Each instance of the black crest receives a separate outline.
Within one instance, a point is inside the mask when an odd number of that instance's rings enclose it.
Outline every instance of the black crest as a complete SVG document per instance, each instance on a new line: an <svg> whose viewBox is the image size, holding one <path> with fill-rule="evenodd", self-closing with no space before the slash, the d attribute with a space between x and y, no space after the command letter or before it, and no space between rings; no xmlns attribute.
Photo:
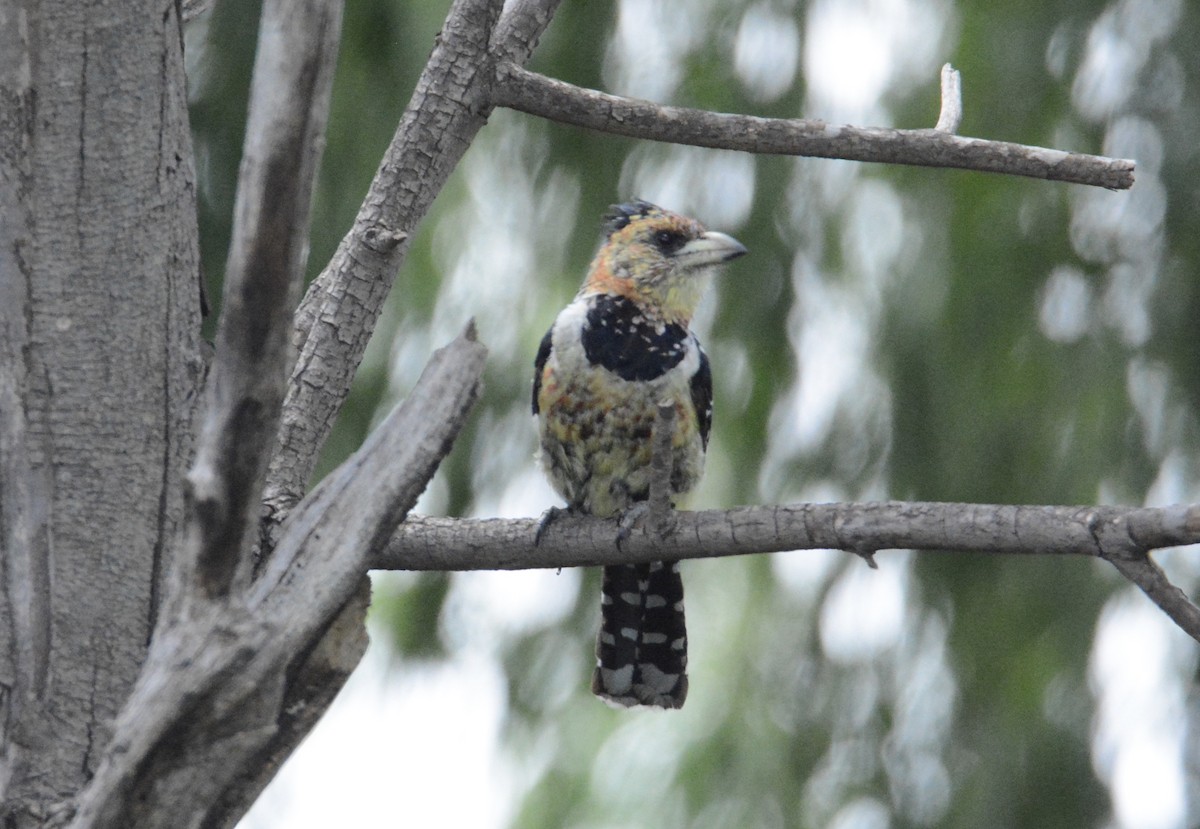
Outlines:
<svg viewBox="0 0 1200 829"><path fill-rule="evenodd" d="M637 199L630 202L610 206L609 212L604 215L603 226L606 237L624 228L634 219L655 214L660 214L664 212L661 208L644 200Z"/></svg>

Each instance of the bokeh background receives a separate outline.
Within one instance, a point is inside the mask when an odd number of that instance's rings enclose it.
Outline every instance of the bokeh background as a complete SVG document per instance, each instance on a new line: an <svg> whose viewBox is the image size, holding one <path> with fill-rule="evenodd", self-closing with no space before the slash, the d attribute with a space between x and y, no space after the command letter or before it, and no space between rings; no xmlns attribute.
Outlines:
<svg viewBox="0 0 1200 829"><path fill-rule="evenodd" d="M696 323L714 365L717 406L707 474L690 506L894 498L1017 503L1152 505L1199 500L1200 302L1200 164L1200 5L1182 0L565 0L529 66L577 84L666 103L869 126L930 127L938 115L938 68L947 60L963 72L963 134L1137 159L1137 185L1125 193L995 175L744 154L635 142L496 111L420 228L323 461L322 474L346 457L413 382L429 354L474 317L490 352L485 398L418 508L427 514L534 517L557 500L536 469L528 400L533 352L553 316L573 295L599 237L598 219L608 204L638 196L693 215L751 248L715 285ZM1101 561L882 552L878 572L842 552L802 552L685 564L691 645L692 694L681 713L610 711L587 692L598 606L598 573L376 574L371 653L335 706L242 825L248 829L315 826L628 827L1182 827L1200 824L1195 644ZM432 45L449 3L355 0L349 4L313 221L309 276L319 273L350 223ZM256 2L224 2L187 31L205 262L214 304L218 304L257 24ZM1200 567L1196 549L1162 552L1157 558L1184 589L1196 590Z"/></svg>

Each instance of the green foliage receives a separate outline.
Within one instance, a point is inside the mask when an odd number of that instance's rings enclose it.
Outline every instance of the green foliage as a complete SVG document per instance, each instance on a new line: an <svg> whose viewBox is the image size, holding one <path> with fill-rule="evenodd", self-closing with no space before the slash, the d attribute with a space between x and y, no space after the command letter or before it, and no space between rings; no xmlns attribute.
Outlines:
<svg viewBox="0 0 1200 829"><path fill-rule="evenodd" d="M804 115L839 120L810 65L769 95L741 79L735 45L748 7L794 21L808 51L821 15L866 8L846 41L859 67L884 43L891 71L878 97L857 110L867 122L929 127L937 116L937 67L948 60L964 72L964 135L1139 158L1138 184L1132 193L1093 193L1077 186L980 174L728 154L631 142L496 112L420 230L326 456L326 469L356 448L379 413L406 392L428 353L475 315L492 352L485 397L421 508L446 514L537 513L552 501L529 502L537 483L527 405L533 350L556 310L572 296L598 238L598 218L609 203L637 196L663 200L739 237L752 251L717 284L702 324L716 379L717 407L708 473L694 506L869 498L1061 504L1196 499L1200 354L1193 329L1200 315L1197 153L1200 12L1194 4L1088 0L1004 3L959 0L872 28L874 4L663 3L651 55L622 52L622 14L656 19L648 5L564 2L530 67L584 86L637 95L662 88L664 102L785 117ZM1111 760L1100 750L1095 669L1100 613L1124 587L1109 569L1090 561L883 552L878 575L831 553L733 559L688 565L693 695L678 715L607 711L586 693L599 591L591 573L554 617L492 631L488 640L509 681L504 746L526 781L514 827L598 826L1097 826L1112 820ZM310 273L322 268L349 225L423 63L444 9L427 4L349 3L326 156L317 196ZM217 5L193 107L200 170L205 269L219 284L255 30L251 5ZM378 598L377 613L402 663L453 656L472 636L447 622L448 609L470 577L420 576ZM1099 30L1134 57L1099 86L1089 59ZM1168 633L1181 665L1175 689L1195 662L1193 644ZM1182 565L1176 575L1189 587L1199 570Z"/></svg>

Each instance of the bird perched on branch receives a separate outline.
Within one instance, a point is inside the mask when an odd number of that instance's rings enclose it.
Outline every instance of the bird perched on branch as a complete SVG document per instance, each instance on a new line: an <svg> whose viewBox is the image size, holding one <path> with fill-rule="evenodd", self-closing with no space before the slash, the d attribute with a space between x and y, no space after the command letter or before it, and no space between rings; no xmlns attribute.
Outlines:
<svg viewBox="0 0 1200 829"><path fill-rule="evenodd" d="M532 407L539 424L540 460L551 483L567 503L568 512L608 517L627 517L644 508L650 493L653 430L660 403L673 405L669 485L672 495L689 491L701 477L712 414L712 379L708 360L689 325L710 276L720 264L746 253L746 248L727 234L707 230L698 222L641 200L613 207L604 222L605 238L574 301L561 311L540 344L535 363ZM682 707L688 689L682 583L677 561L603 568L602 615L592 689L598 696L621 706Z"/></svg>

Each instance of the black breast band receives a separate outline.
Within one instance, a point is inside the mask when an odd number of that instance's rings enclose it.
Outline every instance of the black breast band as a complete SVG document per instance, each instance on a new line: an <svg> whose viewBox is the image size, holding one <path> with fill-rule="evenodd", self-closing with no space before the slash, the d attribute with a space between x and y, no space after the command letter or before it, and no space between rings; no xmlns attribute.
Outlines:
<svg viewBox="0 0 1200 829"><path fill-rule="evenodd" d="M661 325L646 319L636 303L623 297L605 295L597 298L588 312L582 335L582 342L587 359L594 365L602 366L628 381L646 381L658 378L682 361L685 355L689 333L685 327L677 324Z"/></svg>

